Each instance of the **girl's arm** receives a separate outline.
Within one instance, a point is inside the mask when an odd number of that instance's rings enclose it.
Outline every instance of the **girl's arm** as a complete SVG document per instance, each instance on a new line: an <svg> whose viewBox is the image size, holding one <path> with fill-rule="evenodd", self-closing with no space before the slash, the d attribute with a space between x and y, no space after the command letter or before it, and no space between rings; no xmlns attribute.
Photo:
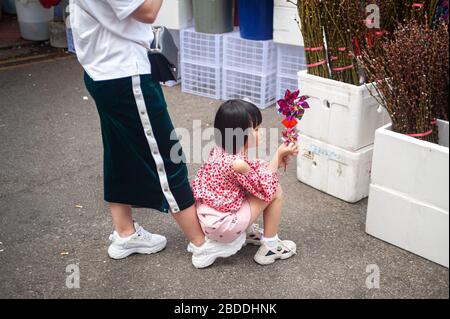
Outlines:
<svg viewBox="0 0 450 319"><path fill-rule="evenodd" d="M277 172L279 168L285 165L289 156L298 154L298 145L289 145L281 144L277 151L269 163L257 160L247 162L241 159L236 159L232 164L234 175L238 183L249 193L267 202L270 202L277 191L279 182Z"/></svg>
<svg viewBox="0 0 450 319"><path fill-rule="evenodd" d="M261 161L251 161L247 162L243 160L239 159L233 162L232 167L236 181L245 191L269 203L273 198L278 188L279 181L277 172L272 170L269 163Z"/></svg>

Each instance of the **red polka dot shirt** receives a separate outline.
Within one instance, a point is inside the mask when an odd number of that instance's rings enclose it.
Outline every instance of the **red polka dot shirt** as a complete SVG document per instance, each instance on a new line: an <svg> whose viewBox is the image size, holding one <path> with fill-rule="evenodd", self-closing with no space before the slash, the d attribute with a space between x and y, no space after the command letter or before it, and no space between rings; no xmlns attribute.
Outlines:
<svg viewBox="0 0 450 319"><path fill-rule="evenodd" d="M196 175L193 184L193 190L195 199L199 203L205 204L219 211L228 212L234 212L239 210L247 194L251 194L266 202L271 202L278 188L279 181L277 173L270 170L268 161L258 160L249 160L244 152L234 155L228 154L220 147L213 148L207 161L201 167ZM245 161L249 165L251 170L245 174L236 173L231 166L236 159L240 159Z"/></svg>

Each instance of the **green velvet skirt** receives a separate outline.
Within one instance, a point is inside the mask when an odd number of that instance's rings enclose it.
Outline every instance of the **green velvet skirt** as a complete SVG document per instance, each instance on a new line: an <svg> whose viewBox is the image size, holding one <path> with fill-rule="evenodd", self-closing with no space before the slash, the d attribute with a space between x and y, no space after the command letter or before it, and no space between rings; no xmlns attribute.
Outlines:
<svg viewBox="0 0 450 319"><path fill-rule="evenodd" d="M143 75L104 81L94 81L85 73L85 84L89 92L95 101L99 113L104 151L104 198L106 202L127 204L137 207L151 208L164 212L170 211L176 213L193 205L195 201L188 179L188 173L179 141L172 134L174 128L168 112L164 96L160 85L152 79L151 75Z"/></svg>

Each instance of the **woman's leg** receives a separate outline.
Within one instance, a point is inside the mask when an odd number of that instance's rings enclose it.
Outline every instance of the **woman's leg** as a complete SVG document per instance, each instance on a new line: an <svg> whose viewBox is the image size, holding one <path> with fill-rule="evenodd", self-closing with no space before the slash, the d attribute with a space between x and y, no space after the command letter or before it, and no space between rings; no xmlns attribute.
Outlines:
<svg viewBox="0 0 450 319"><path fill-rule="evenodd" d="M134 223L133 223L131 207L130 205L127 205L115 203L109 203L110 208L113 222L116 231L120 237L127 237L135 233Z"/></svg>
<svg viewBox="0 0 450 319"><path fill-rule="evenodd" d="M275 236L278 232L279 223L281 218L282 204L282 190L280 185L271 203L267 203L256 197L251 195L247 196L251 209L251 215L250 225L255 222L258 217L263 213L264 227L264 237L271 237Z"/></svg>
<svg viewBox="0 0 450 319"><path fill-rule="evenodd" d="M185 235L194 245L198 247L202 245L205 241L205 236L203 232L199 223L195 205L192 206L178 213L173 213L172 215L180 227L183 231Z"/></svg>

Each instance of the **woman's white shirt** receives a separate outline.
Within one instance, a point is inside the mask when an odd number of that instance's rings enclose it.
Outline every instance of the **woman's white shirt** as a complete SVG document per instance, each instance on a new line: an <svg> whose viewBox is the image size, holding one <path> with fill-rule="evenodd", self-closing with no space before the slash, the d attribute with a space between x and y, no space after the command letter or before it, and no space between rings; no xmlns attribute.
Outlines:
<svg viewBox="0 0 450 319"><path fill-rule="evenodd" d="M70 22L72 30L77 58L89 76L95 81L108 80L142 74L151 74L151 68L146 49L139 42L148 46L153 40L153 33L150 25L142 23L132 18L131 14L146 0L70 0Z"/></svg>

